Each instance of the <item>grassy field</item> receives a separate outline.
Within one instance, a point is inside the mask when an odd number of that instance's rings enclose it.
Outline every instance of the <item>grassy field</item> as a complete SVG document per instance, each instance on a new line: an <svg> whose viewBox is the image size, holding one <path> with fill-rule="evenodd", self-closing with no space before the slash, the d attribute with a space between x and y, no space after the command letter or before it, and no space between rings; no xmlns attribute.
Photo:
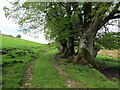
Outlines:
<svg viewBox="0 0 120 90"><path fill-rule="evenodd" d="M96 62L98 62L104 65L107 64L109 67L116 67L120 66L120 59L119 58L115 58L107 56L97 55L96 60ZM106 66L104 66L104 67L105 67Z"/></svg>
<svg viewBox="0 0 120 90"><path fill-rule="evenodd" d="M20 86L22 81L23 81L24 73L25 68L28 62L37 58L39 57L37 56L41 54L46 51L45 50L47 47L47 45L37 43L33 42L20 39L12 37L11 37L4 35L0 35L2 38L2 47L0 53L1 51L2 55L0 55L2 58L2 62L1 60L0 64L3 68L2 69L2 75L3 73L2 79L3 83L2 81L2 87L5 88L18 88Z"/></svg>
<svg viewBox="0 0 120 90"><path fill-rule="evenodd" d="M66 63L67 59L61 59L56 61L55 56L56 50L54 45L46 45L33 42L16 38L3 35L0 35L1 38L2 36L2 46L0 49L0 53L1 51L0 57L2 57L2 61L0 61L0 65L2 68L2 78L1 87L6 88L118 88L118 80L114 81L112 81L107 78L97 70L91 67L85 66L75 65L72 63ZM109 64L110 68L112 66L117 66L117 58L113 58L105 56L103 56L99 54L96 58L96 61L103 64L104 63L105 63ZM108 59L114 61L112 62L108 61L104 61L104 59ZM27 79L26 77L27 75Z"/></svg>

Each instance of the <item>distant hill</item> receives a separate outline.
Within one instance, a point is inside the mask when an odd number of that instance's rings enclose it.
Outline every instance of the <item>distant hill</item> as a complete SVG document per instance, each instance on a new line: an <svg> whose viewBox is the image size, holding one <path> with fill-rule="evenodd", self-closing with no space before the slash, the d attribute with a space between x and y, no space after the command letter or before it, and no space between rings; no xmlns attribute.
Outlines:
<svg viewBox="0 0 120 90"><path fill-rule="evenodd" d="M2 35L13 37L15 36L9 35L8 35L0 33Z"/></svg>
<svg viewBox="0 0 120 90"><path fill-rule="evenodd" d="M38 47L42 45L45 45L43 44L42 44L30 41L26 40L13 37L6 35L0 34L0 38L2 38L2 44L1 42L2 48L11 47Z"/></svg>

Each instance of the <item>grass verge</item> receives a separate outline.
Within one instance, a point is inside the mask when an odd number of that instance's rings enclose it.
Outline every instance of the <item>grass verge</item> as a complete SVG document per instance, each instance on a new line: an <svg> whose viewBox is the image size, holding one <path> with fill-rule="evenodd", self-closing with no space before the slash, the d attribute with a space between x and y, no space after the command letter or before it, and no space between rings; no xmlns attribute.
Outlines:
<svg viewBox="0 0 120 90"><path fill-rule="evenodd" d="M73 63L68 63L64 61L66 61L65 59L61 59L61 61L60 59L58 63L57 61L57 64L62 70L64 72L68 75L67 76L68 79L76 81L78 84L79 85L75 87L77 88L118 88L118 82L114 82L108 79L102 74L97 70L93 68L91 68L87 66L74 65Z"/></svg>

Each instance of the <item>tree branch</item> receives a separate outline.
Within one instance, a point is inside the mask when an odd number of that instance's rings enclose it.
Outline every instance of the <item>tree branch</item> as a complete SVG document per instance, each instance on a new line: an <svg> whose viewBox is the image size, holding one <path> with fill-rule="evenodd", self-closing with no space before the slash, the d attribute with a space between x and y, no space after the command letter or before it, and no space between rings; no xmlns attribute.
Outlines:
<svg viewBox="0 0 120 90"><path fill-rule="evenodd" d="M118 15L111 18L112 19L120 18L120 15Z"/></svg>
<svg viewBox="0 0 120 90"><path fill-rule="evenodd" d="M66 7L63 3L64 2L59 2L59 5L60 3L63 7L67 8Z"/></svg>
<svg viewBox="0 0 120 90"><path fill-rule="evenodd" d="M120 10L117 10L116 13L120 13Z"/></svg>
<svg viewBox="0 0 120 90"><path fill-rule="evenodd" d="M119 12L118 7L119 9L120 3L120 2L118 2L111 13L103 20L106 22L107 22L114 17L115 14Z"/></svg>
<svg viewBox="0 0 120 90"><path fill-rule="evenodd" d="M104 22L100 24L102 25L99 26L99 29L111 19L114 19L119 17L119 14L117 17L113 16L119 12L119 10L118 9L120 5L120 2L118 2L111 13L106 17L102 20Z"/></svg>

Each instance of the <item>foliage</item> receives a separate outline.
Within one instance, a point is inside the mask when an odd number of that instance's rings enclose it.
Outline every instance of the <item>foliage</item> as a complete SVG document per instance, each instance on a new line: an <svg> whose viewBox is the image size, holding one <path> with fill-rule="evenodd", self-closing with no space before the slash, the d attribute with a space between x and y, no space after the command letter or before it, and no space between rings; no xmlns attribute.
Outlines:
<svg viewBox="0 0 120 90"><path fill-rule="evenodd" d="M74 40L78 40L78 37L82 37L83 33L89 32L88 31L92 21L92 23L95 22L96 17L98 17L99 21L99 25L97 25L96 31L92 31L95 33L111 19L116 17L113 16L117 13L117 10L119 6L119 1L118 3L110 2L87 2L83 3L79 2L72 3L74 2L20 2L19 0L15 2L13 2L11 3L11 7L4 7L5 13L7 17L11 17L15 19L15 20L19 25L23 27L22 31L23 30L25 32L29 32L32 30L38 29L39 30L43 30L43 25L45 26L44 31L46 34L46 38L52 40L65 42L64 39L68 40L68 38L73 37L76 39ZM11 12L15 11L14 12L14 13Z"/></svg>
<svg viewBox="0 0 120 90"><path fill-rule="evenodd" d="M98 48L102 46L103 47L111 49L113 47L110 42L102 43L100 42L103 41L108 40L108 38L102 38L95 42L95 37L99 30L109 22L109 20L119 18L120 16L119 14L120 12L119 10L120 2L83 2L85 3L79 2L44 2L46 3L37 2L31 3L33 2L21 2L18 0L20 2L13 2L11 3L11 7L7 8L8 7L4 7L5 12L7 17L11 17L11 18L15 19L18 24L23 27L22 31L29 32L36 29L39 31L44 29L45 34L46 32L46 37L47 39L59 42L62 48L60 51L61 57L66 57L75 56L75 52L74 49L75 45L75 41L79 43L79 50L75 57L74 58L78 63L81 59L82 60L86 61L95 67L97 66L91 62L94 62L94 58L98 52ZM110 37L109 36L109 40L111 40L115 42L114 48L117 48L118 46L116 41L118 41L118 38ZM83 53L90 53L87 55L83 55Z"/></svg>
<svg viewBox="0 0 120 90"><path fill-rule="evenodd" d="M17 35L16 38L21 38L21 35Z"/></svg>

